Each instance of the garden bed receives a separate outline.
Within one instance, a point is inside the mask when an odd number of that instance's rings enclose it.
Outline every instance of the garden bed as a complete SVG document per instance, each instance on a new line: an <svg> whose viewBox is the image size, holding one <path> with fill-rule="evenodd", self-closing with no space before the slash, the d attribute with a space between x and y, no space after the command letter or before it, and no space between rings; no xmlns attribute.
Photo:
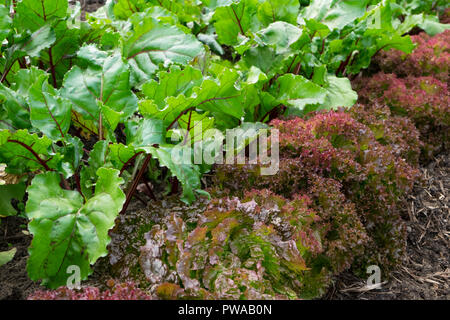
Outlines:
<svg viewBox="0 0 450 320"><path fill-rule="evenodd" d="M450 98L449 94L450 30L438 21L437 9L445 22L450 11L440 4L410 6L407 1L397 0L402 6L386 1L374 4L332 2L339 14L330 14L323 1L309 1L273 8L272 14L252 0L231 3L190 5L174 2L160 7L141 1L108 1L104 9L88 14L103 6L104 1L81 1L81 22L66 1L42 4L42 16L31 7L33 0L23 0L10 8L0 5L5 18L0 21L2 42L0 98L0 163L6 163L6 181L0 233L2 261L7 249L17 250L13 259L0 267L0 299L449 299L449 280ZM279 150L278 172L263 175L261 157L249 162L251 146L260 143L266 127L280 134L264 140L271 156ZM208 148L214 145L214 157L235 156L242 149L247 164L197 162L192 154L198 141ZM366 287L367 267L376 265L381 271L381 289ZM82 290L66 289L69 268L80 270ZM238 133L238 145L216 140L217 132ZM26 16L36 16L33 25ZM183 163L176 162L183 151ZM40 284L54 290L43 291ZM244 22L247 14L253 23Z"/></svg>
<svg viewBox="0 0 450 320"><path fill-rule="evenodd" d="M449 237L450 227L449 197L450 183L450 155L443 154L421 169L425 181L416 185L412 194L405 199L403 216L407 222L408 234L406 259L392 274L390 279L382 285L382 289L367 290L365 281L355 276L351 272L347 272L336 278L335 282L323 298L339 300L352 299L384 300L427 299L450 299L449 279L450 275ZM19 250L13 261L0 268L0 300L7 299L25 299L36 290L41 290L40 286L29 279L26 271L27 249L31 241L31 237L23 233L26 220L16 217L6 218L0 227L0 236L3 240L2 243L10 243ZM107 281L113 277L109 274L103 272L111 257L99 264L88 284L105 289ZM142 215L154 213L155 205L149 210L142 206L141 202L135 202L125 220L132 219L138 212ZM131 265L138 264L136 255L131 254L126 261ZM174 205L168 207L176 207L181 210L180 203L174 199ZM116 240L115 249L121 250L120 240ZM123 252L111 252L111 255L123 256ZM122 274L122 281L126 281L127 276ZM166 210L162 213L170 214L171 210ZM8 248L0 246L0 251ZM121 236L116 234L113 240ZM119 271L116 278L121 278Z"/></svg>

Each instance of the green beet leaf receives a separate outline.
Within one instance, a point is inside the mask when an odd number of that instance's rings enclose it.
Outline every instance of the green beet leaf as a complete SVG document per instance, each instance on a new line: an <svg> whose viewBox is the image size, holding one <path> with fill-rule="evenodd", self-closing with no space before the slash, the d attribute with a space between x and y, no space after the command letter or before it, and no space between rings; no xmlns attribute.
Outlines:
<svg viewBox="0 0 450 320"><path fill-rule="evenodd" d="M181 184L183 189L181 200L186 203L192 203L196 198L196 194L205 194L205 192L201 190L201 183L200 179L201 177L200 168L196 165L191 163L191 158L185 155L189 154L190 146L182 147L173 147L158 147L160 148L149 147L144 149L159 161L160 166L167 167L173 175L177 177Z"/></svg>
<svg viewBox="0 0 450 320"><path fill-rule="evenodd" d="M269 0L261 3L258 7L258 17L261 22L265 25L279 21L283 21L292 24L296 24L298 14L299 14L299 0Z"/></svg>
<svg viewBox="0 0 450 320"><path fill-rule="evenodd" d="M73 103L73 108L76 112L80 113L85 121L92 121L96 123L96 127L100 129L100 122L103 126L103 116L110 125L110 131L113 131L118 122L124 120L133 114L137 109L137 98L131 90L129 79L130 74L127 66L123 61L120 53L115 53L103 60L102 69L91 67L83 70L76 65L65 77L61 94Z"/></svg>
<svg viewBox="0 0 450 320"><path fill-rule="evenodd" d="M56 168L61 160L62 156L56 152L56 154L51 150L52 140L45 136L40 137L36 134L31 134L26 130L19 130L13 133L7 130L0 130L0 163L6 163L8 167L8 171L14 174L19 174L31 172L38 170L44 170L48 171Z"/></svg>
<svg viewBox="0 0 450 320"><path fill-rule="evenodd" d="M248 31L255 32L259 30L261 26L261 22L259 21L257 16L258 10L258 0L244 0L240 1L226 1L223 6L218 7L215 11L213 18L215 22L214 25L220 43L233 46L239 44L244 36L245 38Z"/></svg>
<svg viewBox="0 0 450 320"><path fill-rule="evenodd" d="M188 63L196 57L204 52L203 45L192 35L184 33L180 28L172 25L162 23L144 13L140 13L132 16L130 20L133 26L133 32L123 36L123 55L128 61L131 67L132 82L135 86L139 86L150 79L159 68L160 64L167 67L171 64L179 64L184 65Z"/></svg>
<svg viewBox="0 0 450 320"><path fill-rule="evenodd" d="M0 42L1 44L5 38L10 34L11 30L12 20L10 16L9 17L9 12L8 8L1 4L0 5Z"/></svg>
<svg viewBox="0 0 450 320"><path fill-rule="evenodd" d="M143 85L142 91L146 97L154 101L159 108L165 108L166 98L172 96L177 96L181 94L188 96L192 93L192 89L202 83L203 77L201 71L190 66L186 66L183 70L176 66L172 66L169 71L162 71L158 73L158 77L159 81L152 80Z"/></svg>
<svg viewBox="0 0 450 320"><path fill-rule="evenodd" d="M358 97L357 93L352 89L350 81L348 78L339 78L335 76L329 75L326 78L326 83L324 87L327 91L327 94L324 105L326 109L334 109L338 107L349 107L353 106L356 102Z"/></svg>
<svg viewBox="0 0 450 320"><path fill-rule="evenodd" d="M302 12L301 17L305 19L314 19L319 22L326 25L331 29L341 29L352 22L356 19L364 15L366 8L370 1L366 0L312 0L309 6L306 7Z"/></svg>
<svg viewBox="0 0 450 320"><path fill-rule="evenodd" d="M31 88L29 92L30 112L31 110L30 116L32 125L54 141L60 140L65 138L69 129L71 122L71 111L72 105L69 99L61 97L57 91L52 86L48 84L48 75L44 75L42 79L38 80Z"/></svg>
<svg viewBox="0 0 450 320"><path fill-rule="evenodd" d="M293 108L298 112L302 113L305 112L307 107L316 107L320 104L324 104L327 94L327 90L301 76L297 76L292 74L287 74L279 78L271 88L270 93L277 98L278 102Z"/></svg>
<svg viewBox="0 0 450 320"><path fill-rule="evenodd" d="M75 266L80 270L81 279L86 279L91 272L90 266L99 258L107 254L106 247L110 241L108 232L114 225L114 221L122 207L125 200L125 196L119 187L123 180L118 177L118 171L113 169L101 168L97 171L98 178L94 196L84 203L83 198L77 191L63 190L59 185L59 175L52 172L36 176L28 190L29 199L26 206L26 213L30 220L29 229L34 238L29 249L30 256L27 266L28 274L32 280L42 280L43 284L50 288L56 288L66 284L70 274L67 273L68 267Z"/></svg>
<svg viewBox="0 0 450 320"><path fill-rule="evenodd" d="M30 116L30 112L28 104L24 96L19 93L14 91L0 83L0 109L1 113L0 118L0 128L5 129L15 130L20 129L27 129L31 128Z"/></svg>
<svg viewBox="0 0 450 320"><path fill-rule="evenodd" d="M50 47L54 43L56 39L54 30L48 25L44 25L44 26L31 34L27 33L24 33L19 40L12 45L6 49L5 56L5 62L3 70L2 79L6 76L14 64L17 60L26 56L34 57L38 57L42 50Z"/></svg>
<svg viewBox="0 0 450 320"><path fill-rule="evenodd" d="M126 123L126 127L127 145L130 145L136 148L141 147L145 147L150 146L156 144L163 144L165 140L165 129L163 123L160 119L149 119L145 118L138 120L131 120Z"/></svg>
<svg viewBox="0 0 450 320"><path fill-rule="evenodd" d="M21 30L29 30L34 31L49 23L53 23L57 20L65 18L68 10L68 1L64 0L23 0L18 2L16 8L15 7L16 14L14 18L14 24Z"/></svg>

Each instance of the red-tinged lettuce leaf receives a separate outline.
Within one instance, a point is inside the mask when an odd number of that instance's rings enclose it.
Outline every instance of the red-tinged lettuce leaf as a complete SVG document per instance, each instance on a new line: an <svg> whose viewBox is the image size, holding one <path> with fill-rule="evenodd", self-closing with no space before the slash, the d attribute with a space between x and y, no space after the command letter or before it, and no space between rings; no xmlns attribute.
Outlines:
<svg viewBox="0 0 450 320"><path fill-rule="evenodd" d="M319 283L324 279L316 279L307 265L308 256L315 256L314 249L304 245L299 236L316 243L321 239L312 234L314 229L315 213L307 207L308 203L304 201L289 201L264 190L248 193L245 199L232 198L213 199L206 210L198 215L185 214L174 212L160 219L145 236L147 243L141 247L140 264L150 284L158 285L157 294L169 295L173 298L187 296L199 298L204 297L219 299L249 299L254 298L267 299L279 297L292 298L306 296L310 284L314 279ZM170 293L169 283L178 284L173 293Z"/></svg>
<svg viewBox="0 0 450 320"><path fill-rule="evenodd" d="M123 180L118 177L118 171L113 169L101 168L97 172L98 177L94 196L85 202L82 196L76 191L63 190L59 185L59 177L57 173L47 173L36 176L28 190L29 199L26 206L26 213L30 220L29 229L33 236L33 240L29 250L30 256L27 266L28 274L32 280L41 280L44 285L51 288L56 288L67 284L67 280L70 275L67 271L68 266L79 266L81 279L86 279L88 275L92 273L90 266L99 258L107 254L106 247L110 241L108 232L114 225L114 221L122 207L125 200L125 196L119 187Z"/></svg>

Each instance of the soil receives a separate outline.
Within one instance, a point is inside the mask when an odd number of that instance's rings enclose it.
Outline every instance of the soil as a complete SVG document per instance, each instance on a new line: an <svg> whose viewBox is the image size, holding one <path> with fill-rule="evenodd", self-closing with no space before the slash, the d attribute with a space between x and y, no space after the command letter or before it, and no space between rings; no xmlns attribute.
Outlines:
<svg viewBox="0 0 450 320"><path fill-rule="evenodd" d="M5 251L10 249L13 247L17 249L14 259L0 268L0 300L18 300L25 299L33 292L40 287L39 285L28 278L26 269L26 265L28 254L27 250L31 242L31 236L24 233L27 222L26 219L17 217L9 217L1 220L0 229L0 251Z"/></svg>
<svg viewBox="0 0 450 320"><path fill-rule="evenodd" d="M85 13L88 12L93 12L97 10L97 9L101 7L105 4L106 0L69 0L69 4L70 4L74 5L76 2L80 2L82 14L82 17L84 17Z"/></svg>
<svg viewBox="0 0 450 320"><path fill-rule="evenodd" d="M438 157L426 167L421 168L425 183L417 183L412 194L404 200L403 215L406 221L408 233L407 242L407 251L402 265L392 273L390 279L380 279L388 281L378 289L368 290L365 281L360 279L348 272L339 276L325 298L337 300L359 299L376 300L420 300L424 299L443 300L450 300L450 211L449 207L450 193L450 158L449 153Z"/></svg>

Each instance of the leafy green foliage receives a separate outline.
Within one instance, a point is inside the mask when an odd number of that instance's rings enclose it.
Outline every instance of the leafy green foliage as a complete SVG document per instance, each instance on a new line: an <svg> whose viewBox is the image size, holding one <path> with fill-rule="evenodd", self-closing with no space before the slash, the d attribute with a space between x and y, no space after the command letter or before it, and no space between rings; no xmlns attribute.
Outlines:
<svg viewBox="0 0 450 320"><path fill-rule="evenodd" d="M84 70L76 66L65 76L63 87L61 94L72 102L74 110L81 114L85 121L92 121L98 129L103 129L103 124L107 128L110 135L111 136L120 120L126 119L136 110L137 104L137 99L135 95L131 90L129 82L130 74L127 66L122 60L120 53L116 53L103 60L100 66L90 66Z"/></svg>
<svg viewBox="0 0 450 320"><path fill-rule="evenodd" d="M132 73L133 85L139 85L148 80L159 68L159 63L166 67L173 63L186 64L203 52L203 48L200 42L191 35L185 34L180 28L164 23L159 22L155 19L144 14L135 14L129 19L132 24L133 31L124 35L123 42L123 55L128 61L131 67Z"/></svg>
<svg viewBox="0 0 450 320"><path fill-rule="evenodd" d="M11 31L11 27L12 21L11 17L9 16L9 12L8 8L3 5L0 5L0 42L4 42L2 41L8 36Z"/></svg>
<svg viewBox="0 0 450 320"><path fill-rule="evenodd" d="M2 214L13 214L11 199L21 200L26 186L28 194L26 212L31 221L29 228L34 236L28 266L29 277L53 288L64 284L68 265L79 265L83 279L91 273L90 265L107 253L108 233L118 213L126 210L140 182L165 185L167 192L179 194L184 203L192 203L198 195L207 195L201 177L212 168L209 164L195 162L196 146L214 147L214 157L222 154L223 150L214 137L229 129L246 137L231 152L243 151L267 126L263 123L282 115L306 115L312 111L352 107L358 97L346 76L355 75L370 64L372 57L384 50L395 49L409 55L415 47L407 33L417 25L432 35L448 27L439 23L427 4L422 1L384 1L210 0L126 0L108 1L104 7L80 20L79 7L71 7L66 0L20 0L10 7L10 1L0 3L0 162L7 164L7 173L21 175L20 185L2 187ZM404 187L397 178L397 168L409 182L409 169L377 151L369 152L364 161L355 155L365 146L364 142L334 131L333 116L328 128L311 121L320 138L310 136L313 132L305 129L308 147L314 141L337 157L321 159L322 151L316 150L312 162L322 159L324 166L309 166L314 173L340 174L346 188L363 199L371 194L385 196L376 184L393 191L387 180ZM362 244L364 236L354 209L345 205L337 184L330 180L322 180L332 191L341 211L330 213L332 205L319 196L309 194L317 203L315 209L334 230L348 218L349 224L342 230L355 230ZM272 297L278 289L291 298L294 285L285 287L274 265L285 257L274 258L274 244L263 233L268 231L263 227L247 239L268 257L267 274L281 286L267 290ZM374 134L383 150L408 156L412 163L417 158L415 151L408 155L407 142L401 134L410 124L403 122L385 126L384 136ZM332 242L324 242L326 261L336 260L331 272L337 272L349 266L354 258L346 246ZM299 168L288 156L281 181L272 187L282 194L291 184L301 191L305 180L291 182L291 171ZM378 155L392 169L370 178L359 166L373 167ZM306 270L294 267L287 261L284 265L288 279ZM388 103L394 109L404 102L392 89ZM432 40L423 61L431 54L442 56ZM350 149L343 151L330 136L340 136ZM339 234L339 240L360 251L354 240ZM331 113L353 133L359 127ZM380 123L362 114L361 119L374 127ZM434 75L437 61L422 65ZM334 167L339 156L348 160L344 167ZM397 142L403 146L392 151L387 140ZM326 282L328 277L319 271L314 275ZM355 173L367 178L364 183L354 178ZM307 175L307 179L319 180L318 176ZM441 119L432 112L429 119ZM190 242L183 234L179 240Z"/></svg>
<svg viewBox="0 0 450 320"><path fill-rule="evenodd" d="M120 188L121 180L118 176L118 171L111 169L100 168L97 172L98 178L95 189L95 195L84 203L83 199L77 191L63 190L59 185L59 176L55 173L47 173L36 176L28 190L29 197L26 208L27 215L30 220L29 229L33 237L28 264L29 276L34 280L42 279L45 284L54 289L67 283L67 268L72 265L79 266L81 278L85 279L91 272L89 266L99 258L107 254L106 246L109 242L108 230L113 227L115 218L122 207L125 197Z"/></svg>

